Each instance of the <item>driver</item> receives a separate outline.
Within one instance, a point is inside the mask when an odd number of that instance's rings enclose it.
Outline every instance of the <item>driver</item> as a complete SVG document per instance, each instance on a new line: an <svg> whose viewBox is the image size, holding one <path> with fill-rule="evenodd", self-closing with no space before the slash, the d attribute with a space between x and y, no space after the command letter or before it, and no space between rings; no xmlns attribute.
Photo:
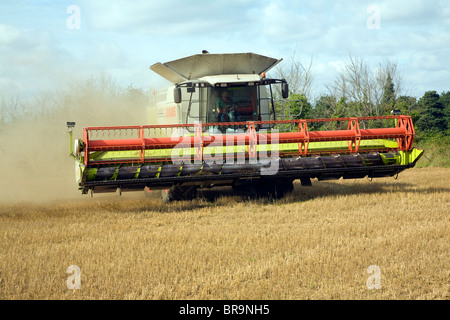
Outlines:
<svg viewBox="0 0 450 320"><path fill-rule="evenodd" d="M230 111L231 105L231 100L229 96L229 93L227 89L224 89L221 93L221 94L217 101L216 106L216 110L218 110L218 120L222 122L226 122L230 120L229 117L228 112Z"/></svg>

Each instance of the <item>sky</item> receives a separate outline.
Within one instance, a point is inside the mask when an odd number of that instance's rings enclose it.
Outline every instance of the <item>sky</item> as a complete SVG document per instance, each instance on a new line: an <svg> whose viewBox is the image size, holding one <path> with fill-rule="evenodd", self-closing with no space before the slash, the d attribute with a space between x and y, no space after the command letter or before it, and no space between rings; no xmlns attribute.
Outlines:
<svg viewBox="0 0 450 320"><path fill-rule="evenodd" d="M426 91L435 90L439 93L450 90L450 2L435 0L428 1L416 0L328 1L260 0L216 1L142 0L129 1L117 0L104 0L12 1L0 0L0 94L28 96L70 85L76 79L83 79L101 74L109 75L120 85L146 89L160 88L169 83L148 68L156 62L164 62L199 53L204 49L212 53L252 52L276 58L283 58L283 64L293 59L310 66L314 77L313 88L316 96L327 92L326 87L332 83L351 55L362 57L369 65L375 66L388 60L396 62L403 76L405 93L420 98Z"/></svg>

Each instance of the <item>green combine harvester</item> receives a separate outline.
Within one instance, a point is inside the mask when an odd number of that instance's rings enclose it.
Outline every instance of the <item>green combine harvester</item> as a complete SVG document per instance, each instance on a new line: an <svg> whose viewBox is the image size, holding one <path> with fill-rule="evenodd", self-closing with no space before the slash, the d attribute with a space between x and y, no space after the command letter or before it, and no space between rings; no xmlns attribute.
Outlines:
<svg viewBox="0 0 450 320"><path fill-rule="evenodd" d="M404 170L413 167L424 152L413 146L415 132L411 117L403 115L372 117L292 120L275 118L277 102L274 97L275 86L279 87L283 102L288 101L289 89L286 80L267 78L265 73L282 61L253 53L234 54L200 54L164 63L155 63L150 68L173 84L158 94L158 101L152 109L152 124L143 126L88 127L83 129L83 138L72 141L72 129L75 123L68 121L71 143L71 156L75 158L77 184L83 194L122 191L162 190L161 194L164 201L195 199L198 189L222 186L232 186L236 193L245 191L254 195L278 198L293 190L293 181L298 179L303 186L309 186L313 177L319 180L372 178L395 176ZM392 128L366 128L370 123L391 122ZM334 128L333 130L309 130L317 124Z"/></svg>

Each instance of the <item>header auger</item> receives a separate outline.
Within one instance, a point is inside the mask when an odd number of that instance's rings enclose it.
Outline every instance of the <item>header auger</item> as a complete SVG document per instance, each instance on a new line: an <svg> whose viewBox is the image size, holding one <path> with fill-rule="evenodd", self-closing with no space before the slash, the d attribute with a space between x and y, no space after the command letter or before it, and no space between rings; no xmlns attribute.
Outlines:
<svg viewBox="0 0 450 320"><path fill-rule="evenodd" d="M159 94L160 99L156 106L152 106L153 117L151 125L137 126L88 127L83 129L83 139L71 144L71 154L76 160L77 182L82 193L129 191L148 189L162 191L164 201L195 199L197 189L231 185L236 192L243 190L262 196L281 197L293 190L293 181L299 179L304 186L311 184L310 179L315 177L319 180L369 178L393 176L408 168L413 167L424 151L413 147L414 129L411 117L402 115L375 117L287 120L276 120L276 102L272 94L272 87L280 84L283 99L288 98L288 85L284 79L265 78L265 73L280 61L251 53L238 54L208 54L196 55L162 64L158 62L150 68L174 84ZM391 122L393 127L366 129L367 124L378 121ZM318 122L334 130L312 130ZM70 131L74 124L70 122Z"/></svg>

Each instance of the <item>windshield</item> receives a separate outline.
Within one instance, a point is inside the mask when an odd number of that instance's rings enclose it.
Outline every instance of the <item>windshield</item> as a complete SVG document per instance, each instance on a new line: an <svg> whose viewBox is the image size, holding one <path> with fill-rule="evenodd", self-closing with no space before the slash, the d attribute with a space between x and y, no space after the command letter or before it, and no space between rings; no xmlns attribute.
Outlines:
<svg viewBox="0 0 450 320"><path fill-rule="evenodd" d="M208 122L228 122L257 121L258 119L257 104L257 92L256 87L225 87L221 88L210 88L208 100Z"/></svg>
<svg viewBox="0 0 450 320"><path fill-rule="evenodd" d="M178 120L180 123L193 124L199 121L203 123L215 123L213 127L220 130L227 129L235 129L242 126L237 124L221 125L217 123L259 121L267 121L274 118L274 109L271 94L265 86L256 85L252 86L247 85L235 86L217 87L198 87L188 92L186 88L183 88L181 107ZM270 125L264 125L259 126L263 128ZM245 125L241 127L245 128Z"/></svg>

